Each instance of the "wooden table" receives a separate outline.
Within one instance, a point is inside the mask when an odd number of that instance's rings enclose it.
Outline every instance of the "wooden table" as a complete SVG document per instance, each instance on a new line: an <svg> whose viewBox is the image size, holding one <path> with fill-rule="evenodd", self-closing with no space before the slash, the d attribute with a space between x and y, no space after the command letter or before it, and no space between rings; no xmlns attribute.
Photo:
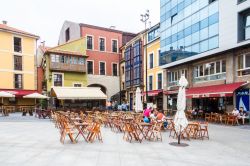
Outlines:
<svg viewBox="0 0 250 166"><path fill-rule="evenodd" d="M143 122L142 123L138 123L138 127L141 133L139 133L143 135L143 138L147 139L149 131L152 126L152 124Z"/></svg>
<svg viewBox="0 0 250 166"><path fill-rule="evenodd" d="M87 143L88 141L87 137L85 137L84 133L86 128L89 126L89 123L83 122L84 123L74 122L74 124L76 127L78 131L78 133L75 139L76 141L78 137L80 134L81 134L85 140Z"/></svg>

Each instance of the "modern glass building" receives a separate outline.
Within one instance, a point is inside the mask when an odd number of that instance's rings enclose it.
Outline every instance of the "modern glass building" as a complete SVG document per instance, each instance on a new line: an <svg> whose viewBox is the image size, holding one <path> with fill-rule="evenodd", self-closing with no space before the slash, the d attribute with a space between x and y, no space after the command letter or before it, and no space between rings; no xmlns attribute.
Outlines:
<svg viewBox="0 0 250 166"><path fill-rule="evenodd" d="M161 55L160 59L161 65L167 64L173 62L201 53L214 49L219 47L219 0L161 0L160 8L161 14L160 22L161 24Z"/></svg>

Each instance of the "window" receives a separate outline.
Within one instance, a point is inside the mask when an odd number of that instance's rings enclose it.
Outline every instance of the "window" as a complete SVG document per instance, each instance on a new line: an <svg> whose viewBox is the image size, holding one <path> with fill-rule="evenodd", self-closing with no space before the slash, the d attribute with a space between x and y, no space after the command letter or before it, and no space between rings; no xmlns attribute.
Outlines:
<svg viewBox="0 0 250 166"><path fill-rule="evenodd" d="M226 79L226 60L218 60L220 61L212 62L204 64L194 67L193 73L194 75L194 82L207 81L213 80Z"/></svg>
<svg viewBox="0 0 250 166"><path fill-rule="evenodd" d="M99 50L101 51L105 51L105 39L104 38L100 38L99 41Z"/></svg>
<svg viewBox="0 0 250 166"><path fill-rule="evenodd" d="M112 64L113 76L117 76L118 75L117 66L118 68L117 64Z"/></svg>
<svg viewBox="0 0 250 166"><path fill-rule="evenodd" d="M160 73L157 75L158 79L158 88L157 86L158 90L161 89L162 89L162 73Z"/></svg>
<svg viewBox="0 0 250 166"><path fill-rule="evenodd" d="M93 61L87 61L87 73L89 74L93 74Z"/></svg>
<svg viewBox="0 0 250 166"><path fill-rule="evenodd" d="M65 38L66 42L70 40L70 29L68 27L65 32Z"/></svg>
<svg viewBox="0 0 250 166"><path fill-rule="evenodd" d="M209 2L209 4L215 2L217 0L208 0Z"/></svg>
<svg viewBox="0 0 250 166"><path fill-rule="evenodd" d="M117 40L112 40L112 52L117 53L118 51L118 44Z"/></svg>
<svg viewBox="0 0 250 166"><path fill-rule="evenodd" d="M100 71L100 75L105 75L105 71L106 73L105 68L105 63L104 62L100 62L99 65L100 70L99 68Z"/></svg>
<svg viewBox="0 0 250 166"><path fill-rule="evenodd" d="M92 50L93 48L93 37L91 36L87 36L87 49Z"/></svg>
<svg viewBox="0 0 250 166"><path fill-rule="evenodd" d="M15 74L14 77L14 85L15 89L22 89L23 87L23 81L22 74Z"/></svg>
<svg viewBox="0 0 250 166"><path fill-rule="evenodd" d="M153 54L152 52L149 56L149 68L152 69L153 67L153 62L154 64L153 60L154 56L153 58Z"/></svg>
<svg viewBox="0 0 250 166"><path fill-rule="evenodd" d="M149 91L153 89L153 76L149 76L149 84L148 89Z"/></svg>
<svg viewBox="0 0 250 166"><path fill-rule="evenodd" d="M62 81L63 77L62 74L53 74L53 80L54 86L63 86L63 79Z"/></svg>
<svg viewBox="0 0 250 166"><path fill-rule="evenodd" d="M122 66L122 74L126 73L125 72L124 66Z"/></svg>
<svg viewBox="0 0 250 166"><path fill-rule="evenodd" d="M247 0L238 0L238 4L239 4L246 1Z"/></svg>
<svg viewBox="0 0 250 166"><path fill-rule="evenodd" d="M17 37L14 37L14 52L18 52L21 53L22 51L22 49L21 38Z"/></svg>
<svg viewBox="0 0 250 166"><path fill-rule="evenodd" d="M243 11L239 13L238 18L238 41L242 41L250 39L250 8L248 9Z"/></svg>
<svg viewBox="0 0 250 166"><path fill-rule="evenodd" d="M150 42L157 38L158 36L159 38L159 28L157 28L153 30L148 33L148 42Z"/></svg>
<svg viewBox="0 0 250 166"><path fill-rule="evenodd" d="M78 64L83 65L85 64L85 58L81 57L79 57L78 60Z"/></svg>
<svg viewBox="0 0 250 166"><path fill-rule="evenodd" d="M238 56L238 76L249 75L250 75L250 54L248 53L249 54L245 54Z"/></svg>
<svg viewBox="0 0 250 166"><path fill-rule="evenodd" d="M22 70L22 56L20 56L14 55L14 70Z"/></svg>
<svg viewBox="0 0 250 166"><path fill-rule="evenodd" d="M175 24L177 21L177 13L171 16L171 24Z"/></svg>
<svg viewBox="0 0 250 166"><path fill-rule="evenodd" d="M77 87L82 87L82 84L80 83L74 83L74 85L72 86Z"/></svg>

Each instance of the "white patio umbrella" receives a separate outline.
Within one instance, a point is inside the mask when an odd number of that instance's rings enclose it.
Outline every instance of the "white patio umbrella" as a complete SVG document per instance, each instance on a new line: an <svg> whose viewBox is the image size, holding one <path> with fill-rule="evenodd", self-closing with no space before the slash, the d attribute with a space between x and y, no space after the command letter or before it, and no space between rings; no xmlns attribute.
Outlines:
<svg viewBox="0 0 250 166"><path fill-rule="evenodd" d="M180 136L182 131L187 127L188 123L187 119L185 115L186 103L186 95L185 88L187 87L188 83L188 82L184 76L182 75L179 81L179 89L177 99L177 111L174 119L175 129L178 135L178 144L180 144Z"/></svg>
<svg viewBox="0 0 250 166"><path fill-rule="evenodd" d="M11 98L16 96L12 94L4 91L0 91L0 96L2 99L2 105L3 103L3 98ZM3 110L2 108L2 112L3 114ZM2 107L3 109L3 104Z"/></svg>
<svg viewBox="0 0 250 166"><path fill-rule="evenodd" d="M37 92L30 94L22 97L25 98L35 99L35 106L36 104L36 99L48 99L48 97L44 95L42 95L38 93L35 93Z"/></svg>
<svg viewBox="0 0 250 166"><path fill-rule="evenodd" d="M135 108L135 112L142 112L143 111L143 107L141 97L141 91L139 87L137 87L136 92Z"/></svg>

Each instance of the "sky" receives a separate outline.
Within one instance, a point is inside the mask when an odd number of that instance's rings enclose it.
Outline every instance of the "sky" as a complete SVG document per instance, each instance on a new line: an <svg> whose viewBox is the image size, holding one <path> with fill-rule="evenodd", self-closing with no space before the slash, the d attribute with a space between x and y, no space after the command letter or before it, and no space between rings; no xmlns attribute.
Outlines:
<svg viewBox="0 0 250 166"><path fill-rule="evenodd" d="M144 24L140 21L141 17L140 15L145 13L147 9L150 11L150 21L152 26L156 24L160 21L160 0L6 0L1 3L0 18L0 23L4 20L8 21L9 26L35 34L41 37L38 44L44 40L47 46L53 46L57 45L60 30L65 20L81 23L90 24L109 28L111 26L115 26L117 30L121 30L136 33L144 29Z"/></svg>

